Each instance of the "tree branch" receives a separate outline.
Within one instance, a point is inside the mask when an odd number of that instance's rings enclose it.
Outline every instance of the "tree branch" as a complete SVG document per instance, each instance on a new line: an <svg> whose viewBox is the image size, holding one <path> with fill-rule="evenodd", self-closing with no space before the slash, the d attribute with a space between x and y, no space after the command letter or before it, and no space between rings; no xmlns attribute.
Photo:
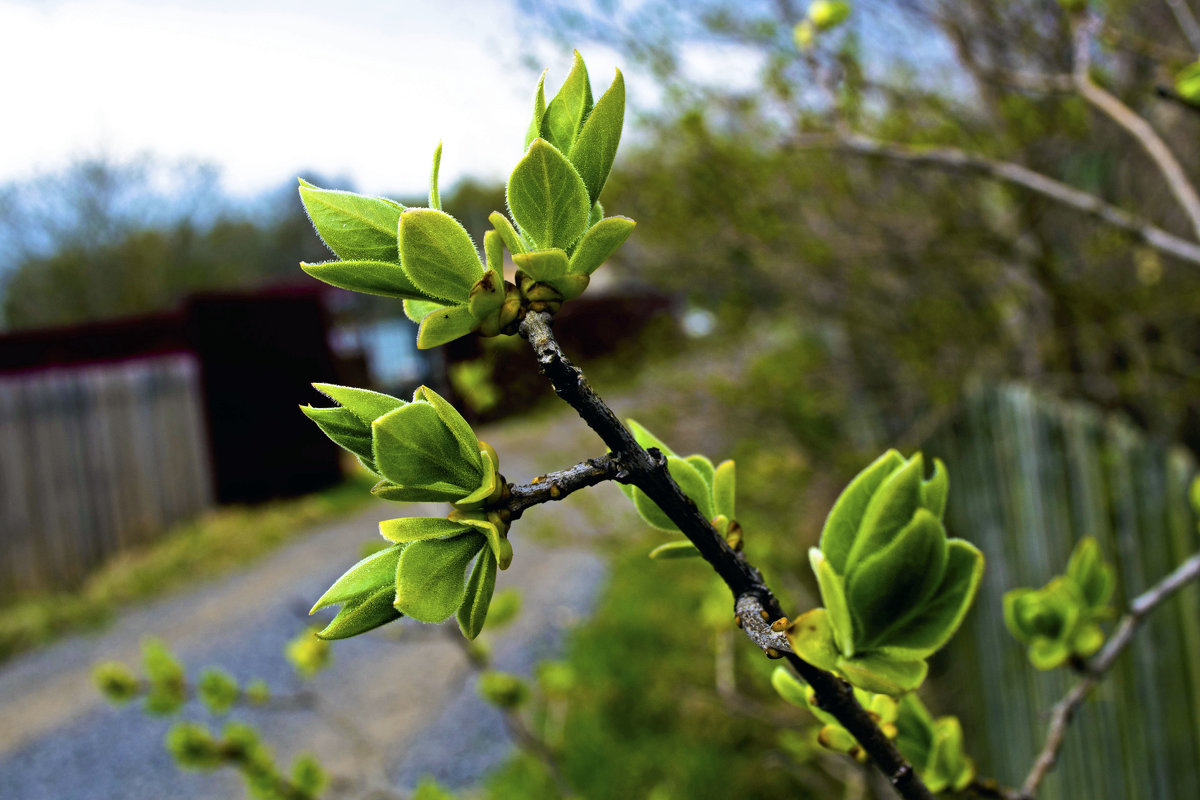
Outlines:
<svg viewBox="0 0 1200 800"><path fill-rule="evenodd" d="M622 467L615 479L641 488L693 543L733 593L744 626L757 643L753 629L784 617L778 601L765 583L760 572L740 554L732 550L670 476L664 455L656 449L648 451L640 446L629 431L591 387L583 373L565 357L550 328L551 316L543 313L528 313L520 325L519 333L530 342L542 373L549 379L557 395L572 406L605 443ZM794 654L775 647L776 655L782 655L811 686L820 705L836 717L907 800L932 800L932 794L895 746L857 702L848 683L812 665Z"/></svg>
<svg viewBox="0 0 1200 800"><path fill-rule="evenodd" d="M1173 13L1181 30L1193 51L1200 53L1200 23L1184 0L1164 0Z"/></svg>
<svg viewBox="0 0 1200 800"><path fill-rule="evenodd" d="M610 453L580 463L567 469L539 476L527 484L509 486L510 495L506 506L513 520L518 518L530 507L548 502L560 500L575 491L609 480L617 479L621 471L620 462Z"/></svg>
<svg viewBox="0 0 1200 800"><path fill-rule="evenodd" d="M1101 651L1088 663L1084 676L1052 710L1045 743L1017 796L1018 800L1033 800L1041 783L1054 766L1073 716L1088 694L1104 677L1120 654L1130 642L1135 631L1147 615L1179 589L1200 576L1200 552L1193 555L1163 579L1131 602L1128 612L1123 616L1113 634Z"/></svg>
<svg viewBox="0 0 1200 800"><path fill-rule="evenodd" d="M1016 163L993 159L950 147L920 148L875 140L861 135L835 136L820 134L795 136L790 143L800 149L822 149L869 157L877 157L954 172L982 175L1033 191L1061 204L1075 209L1128 233L1135 239L1194 266L1200 266L1200 244L1172 234L1145 219L1110 204L1093 195L1070 186Z"/></svg>
<svg viewBox="0 0 1200 800"><path fill-rule="evenodd" d="M1196 236L1200 239L1200 197L1177 159L1147 121L1090 78L1090 53L1092 25L1088 23L1075 24L1074 82L1083 98L1108 116L1135 138L1155 163L1171 191L1188 217Z"/></svg>

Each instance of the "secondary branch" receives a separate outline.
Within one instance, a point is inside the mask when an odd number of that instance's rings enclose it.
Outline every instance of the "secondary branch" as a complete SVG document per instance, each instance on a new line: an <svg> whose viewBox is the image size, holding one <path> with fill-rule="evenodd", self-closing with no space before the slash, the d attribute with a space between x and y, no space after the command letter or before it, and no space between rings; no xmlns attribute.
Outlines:
<svg viewBox="0 0 1200 800"><path fill-rule="evenodd" d="M756 568L724 540L670 476L664 455L656 449L645 450L592 388L583 373L564 355L550 329L551 317L543 313L529 313L520 324L519 333L530 342L542 373L549 379L557 395L572 406L605 443L621 467L616 479L642 489L692 542L733 593L743 623L757 645L754 630L784 617L780 605ZM907 800L932 800L932 794L897 749L855 699L850 684L814 666L794 654L773 646L768 655L785 658L812 688L820 705L836 717ZM780 645L777 636L769 640Z"/></svg>

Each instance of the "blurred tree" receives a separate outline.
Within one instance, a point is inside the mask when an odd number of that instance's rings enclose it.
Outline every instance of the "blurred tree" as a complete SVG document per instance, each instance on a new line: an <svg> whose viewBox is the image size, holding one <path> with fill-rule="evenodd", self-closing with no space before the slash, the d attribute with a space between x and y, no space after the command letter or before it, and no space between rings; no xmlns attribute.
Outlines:
<svg viewBox="0 0 1200 800"><path fill-rule="evenodd" d="M1200 221L1187 195L1200 171L1200 115L1155 93L1200 50L1176 15L1189 13L1187 3L1110 1L1095 18L1044 0L859 0L849 23L797 45L807 4L787 0L563 4L550 0L525 0L529 12L566 40L603 42L642 62L669 87L638 154L625 156L606 196L638 219L639 271L719 311L730 326L765 312L792 320L829 341L828 364L857 399L872 399L885 437L917 436L971 376L1017 377L1130 414L1142 427L1200 448L1200 326L1193 311L1200 299ZM759 78L749 90L679 81L682 64L717 53L732 54ZM1172 178L1151 138L1180 163Z"/></svg>

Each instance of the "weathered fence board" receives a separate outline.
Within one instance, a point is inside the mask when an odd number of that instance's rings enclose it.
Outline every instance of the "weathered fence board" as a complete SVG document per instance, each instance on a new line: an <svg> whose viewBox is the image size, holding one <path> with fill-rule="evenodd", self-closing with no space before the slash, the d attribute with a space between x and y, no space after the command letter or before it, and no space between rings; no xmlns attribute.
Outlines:
<svg viewBox="0 0 1200 800"><path fill-rule="evenodd" d="M108 364L49 369L0 377L0 598L26 590L75 584L91 568L118 551L145 542L175 523L195 515L213 505L213 491L196 358L178 354Z"/></svg>
<svg viewBox="0 0 1200 800"><path fill-rule="evenodd" d="M970 675L942 691L937 706L964 718L969 746L982 771L1009 785L1019 785L1044 740L1047 712L1075 680L1065 669L1039 674L1002 624L1002 596L1013 587L1040 586L1063 570L1072 546L1083 536L1094 535L1118 574L1118 610L1200 547L1195 518L1187 503L1187 488L1197 469L1189 454L1144 437L1130 426L1084 406L1042 398L1022 387L973 392L959 415L927 444L926 451L948 462L952 486L946 521L952 533L972 540L986 553L987 566L977 606L939 663L952 675ZM1044 785L1041 800L1191 797L1200 783L1200 589L1192 586L1155 613L1071 726L1058 766Z"/></svg>

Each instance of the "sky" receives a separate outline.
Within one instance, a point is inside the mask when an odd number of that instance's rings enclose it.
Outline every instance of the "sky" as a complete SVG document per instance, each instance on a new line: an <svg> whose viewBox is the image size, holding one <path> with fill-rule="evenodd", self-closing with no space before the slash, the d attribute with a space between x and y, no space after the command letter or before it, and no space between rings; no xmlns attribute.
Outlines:
<svg viewBox="0 0 1200 800"><path fill-rule="evenodd" d="M427 186L432 152L440 139L444 144L440 181L447 187L466 174L502 182L520 154L538 74L522 63L522 54L535 53L551 71L547 87L556 87L569 69L571 54L542 41L522 41L514 5L506 0L478 0L317 2L134 0L54 1L0 0L0 63L6 117L0 150L0 183L61 167L75 157L103 155L119 160L148 152L165 159L199 159L219 166L224 191L249 197L306 172L349 177L360 192L419 193ZM615 54L594 48L584 53L595 89L606 88L618 63Z"/></svg>

